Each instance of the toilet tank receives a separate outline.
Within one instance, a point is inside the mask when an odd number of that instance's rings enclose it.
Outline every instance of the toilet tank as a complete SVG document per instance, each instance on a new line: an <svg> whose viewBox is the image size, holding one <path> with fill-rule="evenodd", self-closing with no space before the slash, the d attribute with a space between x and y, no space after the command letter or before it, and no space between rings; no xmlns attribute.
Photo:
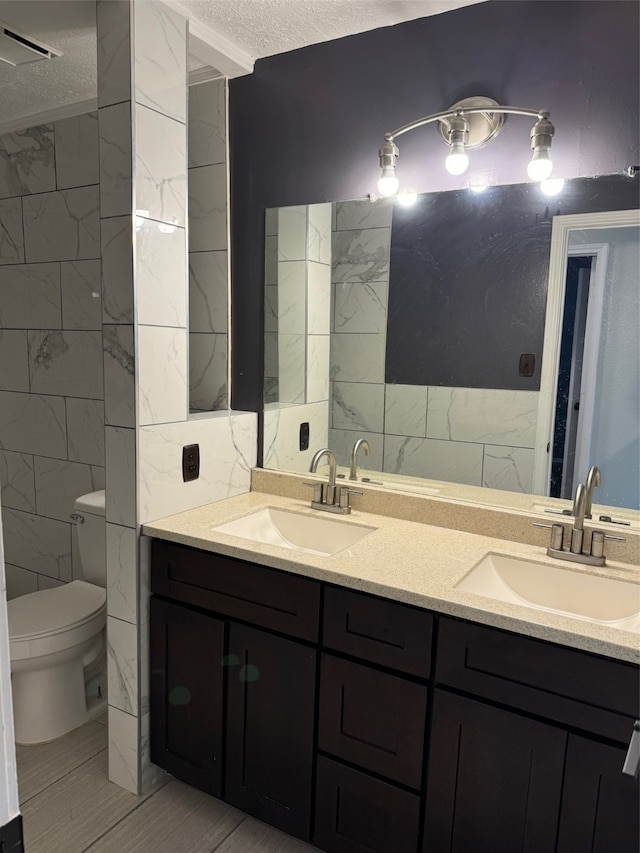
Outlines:
<svg viewBox="0 0 640 853"><path fill-rule="evenodd" d="M75 506L78 540L83 579L98 586L106 587L106 537L105 514L105 490L100 490L80 496L75 501Z"/></svg>

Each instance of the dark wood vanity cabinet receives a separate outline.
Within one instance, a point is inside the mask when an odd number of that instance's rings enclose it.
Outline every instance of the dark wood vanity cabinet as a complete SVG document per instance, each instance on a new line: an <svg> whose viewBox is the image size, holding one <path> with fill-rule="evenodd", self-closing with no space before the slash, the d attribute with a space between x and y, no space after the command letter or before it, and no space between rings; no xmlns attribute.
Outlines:
<svg viewBox="0 0 640 853"><path fill-rule="evenodd" d="M620 853L638 853L639 783L621 772L640 698L639 667L451 617L238 560L155 540L152 552L151 650L151 759L178 777L330 853Z"/></svg>
<svg viewBox="0 0 640 853"><path fill-rule="evenodd" d="M156 541L152 553L151 647L151 760L193 786L212 794L285 831L302 838L309 839L312 796L317 648L299 639L317 638L320 586L316 582L201 551ZM158 595L171 595L171 602Z"/></svg>

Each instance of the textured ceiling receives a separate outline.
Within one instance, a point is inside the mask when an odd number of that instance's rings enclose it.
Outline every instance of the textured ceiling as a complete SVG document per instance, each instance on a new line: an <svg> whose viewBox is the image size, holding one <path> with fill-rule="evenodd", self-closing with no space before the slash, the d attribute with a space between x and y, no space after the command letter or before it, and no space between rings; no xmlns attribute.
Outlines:
<svg viewBox="0 0 640 853"><path fill-rule="evenodd" d="M173 6L179 5L197 20L255 59L316 43L443 12L484 0L173 0ZM0 20L62 52L64 56L15 68L0 62L0 133L9 128L28 125L30 117L75 104L80 104L96 97L96 63L95 0L0 0ZM200 62L190 57L190 71L202 66Z"/></svg>

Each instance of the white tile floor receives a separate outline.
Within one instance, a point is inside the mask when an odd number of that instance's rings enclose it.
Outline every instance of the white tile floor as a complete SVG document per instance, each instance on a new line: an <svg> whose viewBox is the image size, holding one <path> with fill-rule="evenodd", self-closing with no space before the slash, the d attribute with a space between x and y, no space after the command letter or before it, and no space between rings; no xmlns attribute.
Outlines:
<svg viewBox="0 0 640 853"><path fill-rule="evenodd" d="M105 723L93 721L58 740L47 744L17 747L19 793L23 818L26 853L146 853L290 853L313 853L315 848L280 832L213 798L169 777L148 795L137 798L107 780L107 731Z"/></svg>

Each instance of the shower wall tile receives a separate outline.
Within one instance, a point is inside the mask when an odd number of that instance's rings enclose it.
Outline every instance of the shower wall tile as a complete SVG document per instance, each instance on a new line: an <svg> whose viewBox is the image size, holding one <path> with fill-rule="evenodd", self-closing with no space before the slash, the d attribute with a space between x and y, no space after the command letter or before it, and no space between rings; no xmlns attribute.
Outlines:
<svg viewBox="0 0 640 853"><path fill-rule="evenodd" d="M343 334L331 336L331 379L335 381L348 382L384 383L385 335L353 334Z"/></svg>
<svg viewBox="0 0 640 853"><path fill-rule="evenodd" d="M406 436L425 437L426 433L427 418L428 388L421 386L387 384L385 395L385 433Z"/></svg>
<svg viewBox="0 0 640 853"><path fill-rule="evenodd" d="M225 164L218 164L189 169L189 252L195 252L227 249L227 168Z"/></svg>
<svg viewBox="0 0 640 853"><path fill-rule="evenodd" d="M137 300L137 322L144 325L187 327L186 249L186 239L184 229L141 218L138 224L136 235L136 278ZM186 282L181 288L179 282Z"/></svg>
<svg viewBox="0 0 640 853"><path fill-rule="evenodd" d="M305 402L306 376L306 346L305 335L292 335L278 334L278 373L280 396L280 402L298 403Z"/></svg>
<svg viewBox="0 0 640 853"><path fill-rule="evenodd" d="M100 195L100 216L107 217L126 215L132 211L132 168L131 101L125 101L99 110Z"/></svg>
<svg viewBox="0 0 640 853"><path fill-rule="evenodd" d="M329 399L329 365L330 343L329 335L310 335L307 338L306 398L308 403Z"/></svg>
<svg viewBox="0 0 640 853"><path fill-rule="evenodd" d="M190 252L189 257L189 328L192 333L216 333L227 334L228 324L228 272L226 251L214 251L210 252Z"/></svg>
<svg viewBox="0 0 640 853"><path fill-rule="evenodd" d="M39 586L38 580L41 576L33 572L6 563L5 568L7 601L23 595L29 594L38 590Z"/></svg>
<svg viewBox="0 0 640 853"><path fill-rule="evenodd" d="M470 441L533 448L535 443L538 397L538 392L461 388L430 387L429 392L429 414L427 426L427 437L448 439L458 441Z"/></svg>
<svg viewBox="0 0 640 853"><path fill-rule="evenodd" d="M117 785L134 794L138 794L139 790L139 721L138 717L124 712L110 704L108 714L109 756L109 780ZM115 0L101 0L98 5L110 5Z"/></svg>
<svg viewBox="0 0 640 853"><path fill-rule="evenodd" d="M138 326L137 333L138 356L137 363L137 397L138 423L142 425L164 423L185 420L188 414L188 357L187 330L149 326Z"/></svg>
<svg viewBox="0 0 640 853"><path fill-rule="evenodd" d="M29 391L29 365L27 332L23 330L4 330L0 327L0 390L11 391Z"/></svg>
<svg viewBox="0 0 640 853"><path fill-rule="evenodd" d="M65 585L64 582L59 580L42 575L37 575L37 587L39 592L46 589L51 589Z"/></svg>
<svg viewBox="0 0 640 853"><path fill-rule="evenodd" d="M249 491L251 468L255 466L257 453L257 416L253 413L218 412L205 414L184 422L141 427L139 435L140 443L140 522L144 523L169 515ZM181 472L182 446L199 442L201 459L200 476L198 480L183 484Z"/></svg>
<svg viewBox="0 0 640 853"><path fill-rule="evenodd" d="M377 472L383 471L383 444L384 436L380 433L371 433L361 430L355 431L351 430L329 429L328 438L328 445L335 454L339 465L349 469L351 452L355 441L361 438L366 439L370 447L370 454L366 458L362 452L359 455L358 471L362 470L376 472L373 477L380 480L383 475L377 476ZM359 477L363 476L360 472Z"/></svg>
<svg viewBox="0 0 640 853"><path fill-rule="evenodd" d="M30 331L29 336L31 391L38 394L52 394L103 399L102 349L102 336L100 332L90 331Z"/></svg>
<svg viewBox="0 0 640 853"><path fill-rule="evenodd" d="M98 118L97 111L60 120L55 122L55 150L57 189L63 189L99 183Z"/></svg>
<svg viewBox="0 0 640 853"><path fill-rule="evenodd" d="M102 330L101 270L100 259L60 263L60 270L63 324L64 329L87 330Z"/></svg>
<svg viewBox="0 0 640 853"><path fill-rule="evenodd" d="M103 323L133 323L134 316L133 303L133 222L132 215L101 220L101 242L103 309Z"/></svg>
<svg viewBox="0 0 640 853"><path fill-rule="evenodd" d="M329 402L325 401L294 406L284 406L277 404L265 407L264 418L264 435L263 440L264 452L263 467L307 473L314 453L321 448L329 446L327 425L329 421ZM309 422L309 449L301 452L299 446L300 425L305 422Z"/></svg>
<svg viewBox="0 0 640 853"><path fill-rule="evenodd" d="M60 397L23 393L0 391L0 445L2 449L63 459L67 454L67 438L64 399Z"/></svg>
<svg viewBox="0 0 640 853"><path fill-rule="evenodd" d="M26 262L36 262L98 258L100 253L99 186L91 186L23 197Z"/></svg>
<svg viewBox="0 0 640 853"><path fill-rule="evenodd" d="M329 335L331 323L331 266L313 262L307 262L307 330L310 335Z"/></svg>
<svg viewBox="0 0 640 853"><path fill-rule="evenodd" d="M373 202L368 199L339 202L335 203L336 213L336 230L357 230L377 228L391 228L394 205L394 199L388 199L378 199Z"/></svg>
<svg viewBox="0 0 640 853"><path fill-rule="evenodd" d="M331 265L331 228L332 212L330 203L308 205L307 243L307 258L311 261L317 262L327 265Z"/></svg>
<svg viewBox="0 0 640 853"><path fill-rule="evenodd" d="M38 515L68 522L70 514L74 512L74 502L78 496L104 488L104 468L62 460L51 459L35 456L34 461L36 504Z"/></svg>
<svg viewBox="0 0 640 853"><path fill-rule="evenodd" d="M106 541L108 573L107 584L107 606L109 615L133 624L138 624L138 594L137 571L138 553L137 532L131 528L113 524L106 524Z"/></svg>
<svg viewBox="0 0 640 853"><path fill-rule="evenodd" d="M334 288L334 308L333 329L334 333L361 333L386 335L388 296L388 282L370 282L364 283L350 282L348 283L335 283Z"/></svg>
<svg viewBox="0 0 640 853"><path fill-rule="evenodd" d="M135 407L135 366L133 326L123 325L104 325L103 330L104 362L104 413L105 423L112 426L135 427L136 416Z"/></svg>
<svg viewBox="0 0 640 853"><path fill-rule="evenodd" d="M307 206L292 206L278 209L278 257L279 261L307 260Z"/></svg>
<svg viewBox="0 0 640 853"><path fill-rule="evenodd" d="M278 332L282 335L304 335L306 331L307 277L307 265L305 261L280 261L278 265Z"/></svg>
<svg viewBox="0 0 640 853"><path fill-rule="evenodd" d="M71 461L87 463L93 465L104 466L104 404L102 400L97 400L67 397L66 402L66 410L68 441L68 457Z"/></svg>
<svg viewBox="0 0 640 853"><path fill-rule="evenodd" d="M332 397L332 428L337 429L360 431L371 433L383 433L384 427L385 389L383 384L352 383L334 382Z"/></svg>
<svg viewBox="0 0 640 853"><path fill-rule="evenodd" d="M265 212L265 237L277 237L278 231L279 208L267 208Z"/></svg>
<svg viewBox="0 0 640 853"><path fill-rule="evenodd" d="M6 561L13 565L65 581L71 580L71 524L16 510L6 507L2 511L5 557Z"/></svg>
<svg viewBox="0 0 640 853"><path fill-rule="evenodd" d="M186 71L187 39L187 19L162 3L144 3L134 3L135 49L135 67L134 74L136 102L181 122L186 123L187 78ZM157 60L160 51L162 56L162 61Z"/></svg>
<svg viewBox="0 0 640 853"><path fill-rule="evenodd" d="M138 713L138 697L139 693L138 674L138 639L136 626L128 622L108 616L107 623L108 685L108 694L110 706L118 708L128 714L134 715Z"/></svg>
<svg viewBox="0 0 640 853"><path fill-rule="evenodd" d="M131 3L127 0L98 0L96 8L97 20L97 77L99 82L98 89L98 106L102 107L131 99Z"/></svg>
<svg viewBox="0 0 640 853"><path fill-rule="evenodd" d="M0 200L0 264L21 264L25 262L24 245L24 234L22 220L22 197L16 197Z"/></svg>
<svg viewBox="0 0 640 853"><path fill-rule="evenodd" d="M36 511L34 468L33 456L9 451L0 451L0 476L1 498L0 502L2 506L33 513Z"/></svg>
<svg viewBox="0 0 640 853"><path fill-rule="evenodd" d="M217 334L189 334L189 372L190 404L193 409L204 411L213 411L227 408L228 397L227 392L227 366L228 343L227 335Z"/></svg>
<svg viewBox="0 0 640 853"><path fill-rule="evenodd" d="M483 472L482 485L493 489L504 489L515 492L531 493L533 485L534 450L527 448L486 445L484 449Z"/></svg>
<svg viewBox="0 0 640 853"><path fill-rule="evenodd" d="M332 277L333 282L358 281L362 282L388 279L390 240L390 229L377 228L349 231L340 231L334 232L332 250L333 261L332 266L333 270Z"/></svg>
<svg viewBox="0 0 640 853"><path fill-rule="evenodd" d="M56 188L56 175L54 157L54 140L53 125L47 124L0 136L0 198L19 196L50 191Z"/></svg>
<svg viewBox="0 0 640 853"><path fill-rule="evenodd" d="M225 98L226 80L220 79L189 87L189 127L188 164L189 168L226 162L226 113Z"/></svg>
<svg viewBox="0 0 640 853"><path fill-rule="evenodd" d="M0 267L0 327L24 329L32 328L49 329L60 329L62 324L60 274L60 265L56 263L45 263Z"/></svg>
<svg viewBox="0 0 640 853"><path fill-rule="evenodd" d="M278 282L278 236L265 236L265 284L277 286Z"/></svg>
<svg viewBox="0 0 640 853"><path fill-rule="evenodd" d="M481 486L482 472L483 445L479 444L416 438L412 437L386 435L384 445L384 471L387 472Z"/></svg>
<svg viewBox="0 0 640 853"><path fill-rule="evenodd" d="M106 518L108 522L135 528L137 523L136 506L136 473L137 469L136 442L136 432L132 429L106 426L105 431L106 486Z"/></svg>
<svg viewBox="0 0 640 853"><path fill-rule="evenodd" d="M135 130L136 138L135 161L136 208L143 216L172 225L185 226L186 218L187 182L185 174L186 150L186 132L185 125L138 104L135 110ZM209 248L226 248L215 246Z"/></svg>
<svg viewBox="0 0 640 853"><path fill-rule="evenodd" d="M278 328L278 290L277 286L265 286L265 333L272 333L277 334Z"/></svg>

